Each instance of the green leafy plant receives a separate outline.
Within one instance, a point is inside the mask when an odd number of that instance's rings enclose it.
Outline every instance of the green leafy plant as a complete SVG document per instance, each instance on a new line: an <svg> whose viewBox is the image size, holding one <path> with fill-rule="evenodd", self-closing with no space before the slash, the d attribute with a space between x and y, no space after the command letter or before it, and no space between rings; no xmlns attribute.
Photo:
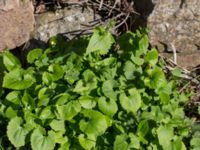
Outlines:
<svg viewBox="0 0 200 150"><path fill-rule="evenodd" d="M6 124L7 132L3 134L8 138L14 148L25 148L36 150L57 149L61 150L74 149L112 149L116 150L139 149L161 149L168 150L172 149L183 150L190 144L186 139L190 137L192 121L184 115L183 105L187 103L187 94L178 92L174 80L168 81L162 69L159 65L158 52L154 49L148 50L149 45L147 34L145 30L134 33L128 32L116 39L105 29L101 27L95 29L91 38L85 38L74 41L66 42L60 37L53 37L50 41L50 46L47 50L35 49L30 51L27 57L28 67L23 69L18 58L7 51L2 54L3 62L5 69L3 79L3 90L0 103L1 112L2 116L8 120ZM198 135L194 135L190 145L196 148Z"/></svg>

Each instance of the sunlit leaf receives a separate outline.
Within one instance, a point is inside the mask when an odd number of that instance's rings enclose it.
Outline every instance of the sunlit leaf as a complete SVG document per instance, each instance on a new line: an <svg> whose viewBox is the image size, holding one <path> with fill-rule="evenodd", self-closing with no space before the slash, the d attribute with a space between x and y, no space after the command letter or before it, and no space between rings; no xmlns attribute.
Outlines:
<svg viewBox="0 0 200 150"><path fill-rule="evenodd" d="M170 126L160 126L157 130L158 138L160 145L164 148L169 146L171 142L170 142L174 135L174 132L172 127Z"/></svg>
<svg viewBox="0 0 200 150"><path fill-rule="evenodd" d="M96 102L94 98L89 96L80 96L82 97L78 97L80 98L78 99L82 107L86 109L90 109L95 107L96 106Z"/></svg>
<svg viewBox="0 0 200 150"><path fill-rule="evenodd" d="M137 111L141 106L141 97L139 91L137 89L133 88L134 89L129 89L129 95L128 97L125 93L121 93L119 99L120 97L120 103L123 108L124 109L128 112L131 112L136 113Z"/></svg>
<svg viewBox="0 0 200 150"><path fill-rule="evenodd" d="M120 134L122 135L117 135L114 143L114 150L127 150L129 146L129 145L126 140L128 139L128 136L125 134Z"/></svg>
<svg viewBox="0 0 200 150"><path fill-rule="evenodd" d="M152 50L148 52L145 58L146 61L152 66L156 65L156 64L158 61L158 53L156 49L152 49Z"/></svg>
<svg viewBox="0 0 200 150"><path fill-rule="evenodd" d="M61 119L66 120L70 120L75 116L81 111L81 106L79 102L74 100L75 101L71 101L65 105L58 106L58 104L56 107L59 115Z"/></svg>
<svg viewBox="0 0 200 150"><path fill-rule="evenodd" d="M95 148L96 140L94 137L91 136L89 137L84 137L84 135L82 134L78 136L79 143L80 143L83 148L89 150L93 148L94 146Z"/></svg>
<svg viewBox="0 0 200 150"><path fill-rule="evenodd" d="M132 148L139 149L140 147L140 142L139 138L135 135L131 133L129 135L130 140L130 144L129 147Z"/></svg>
<svg viewBox="0 0 200 150"><path fill-rule="evenodd" d="M97 53L104 55L102 54L107 54L109 50L114 42L114 39L110 32L107 32L105 29L101 28L96 28L94 31L94 32L89 42L88 46L86 50L86 54L88 54L94 52L99 52Z"/></svg>
<svg viewBox="0 0 200 150"><path fill-rule="evenodd" d="M13 70L8 73L5 74L3 81L3 87L6 88L18 90L21 90L29 88L35 81L35 79L33 75L28 72L25 71L25 70L18 68L17 68Z"/></svg>
<svg viewBox="0 0 200 150"><path fill-rule="evenodd" d="M191 147L192 145L193 150L198 150L200 146L200 132L198 131L197 133L196 131L192 138L190 142Z"/></svg>
<svg viewBox="0 0 200 150"><path fill-rule="evenodd" d="M105 116L99 112L94 110L85 110L82 112L85 118L86 119L82 119L79 124L80 130L86 134L86 135L91 136L98 136L103 134L107 128L107 122Z"/></svg>
<svg viewBox="0 0 200 150"><path fill-rule="evenodd" d="M132 62L128 60L129 61L126 61L123 69L125 77L126 77L126 79L130 80L135 78L134 73L136 71L136 67Z"/></svg>
<svg viewBox="0 0 200 150"><path fill-rule="evenodd" d="M40 89L38 93L38 98L39 100L37 105L40 106L47 106L47 105L49 102L50 98L50 94L51 94L48 88L44 87L45 88Z"/></svg>
<svg viewBox="0 0 200 150"><path fill-rule="evenodd" d="M118 108L117 103L116 104L115 100L111 99L107 99L104 97L102 97L98 99L98 108L105 114L111 117L117 112Z"/></svg>
<svg viewBox="0 0 200 150"><path fill-rule="evenodd" d="M63 74L64 76L64 72L61 66L57 64L53 64L51 65L50 65L48 69L52 74L52 78L54 81L59 79L62 78Z"/></svg>
<svg viewBox="0 0 200 150"><path fill-rule="evenodd" d="M115 88L117 87L117 84L115 80L108 80L104 82L103 83L102 88L102 92L103 92L105 96L113 100L116 100L117 94L116 90L115 92L114 89Z"/></svg>
<svg viewBox="0 0 200 150"><path fill-rule="evenodd" d="M30 51L27 56L27 61L30 63L34 63L34 61L40 58L42 54L42 49L34 49Z"/></svg>
<svg viewBox="0 0 200 150"><path fill-rule="evenodd" d="M8 71L12 71L14 69L18 67L20 68L21 66L20 60L18 58L8 51L6 51L5 53L4 51L3 58L3 63Z"/></svg>
<svg viewBox="0 0 200 150"><path fill-rule="evenodd" d="M31 146L33 150L53 150L55 146L54 138L53 140L52 137L48 135L44 135L44 133L42 133L39 129L35 129L32 134L31 137Z"/></svg>
<svg viewBox="0 0 200 150"><path fill-rule="evenodd" d="M149 131L149 125L147 120L144 120L140 121L140 122L137 129L137 134L142 137L145 137L146 135Z"/></svg>
<svg viewBox="0 0 200 150"><path fill-rule="evenodd" d="M54 118L54 113L53 115L52 108L49 106L48 106L43 109L42 110L39 116L40 118L40 119L44 120Z"/></svg>
<svg viewBox="0 0 200 150"><path fill-rule="evenodd" d="M53 130L58 131L65 131L65 124L64 120L56 120L54 119L50 124L50 126Z"/></svg>
<svg viewBox="0 0 200 150"><path fill-rule="evenodd" d="M12 119L11 120L8 125L7 128L7 133L8 137L12 144L16 147L20 147L25 145L25 139L28 133L28 130L27 129L23 127L23 120L21 118L17 117L16 117Z"/></svg>

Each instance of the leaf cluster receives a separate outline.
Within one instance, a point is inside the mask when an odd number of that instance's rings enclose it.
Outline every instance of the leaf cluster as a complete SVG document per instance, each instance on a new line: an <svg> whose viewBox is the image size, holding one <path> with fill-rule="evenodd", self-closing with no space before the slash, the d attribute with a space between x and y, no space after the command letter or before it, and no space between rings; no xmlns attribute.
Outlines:
<svg viewBox="0 0 200 150"><path fill-rule="evenodd" d="M177 93L175 81L167 81L163 71L158 62L158 53L155 48L148 50L149 44L148 37L146 31L128 32L116 39L105 29L101 27L95 29L91 38L85 38L74 41L66 42L59 36L50 39L50 46L47 50L35 49L29 52L27 57L28 67L22 68L20 61L8 51L2 53L2 59L5 69L3 77L0 106L0 112L1 116L7 119L6 126L6 133L4 136L8 138L14 148L40 150L51 150L84 149L88 150L103 149L125 150L132 149L143 149L184 150L189 143L185 139L189 137L190 133L191 120L185 116L183 108L187 102L188 98L185 93ZM195 149L198 144L198 134L196 134L191 142L191 146Z"/></svg>

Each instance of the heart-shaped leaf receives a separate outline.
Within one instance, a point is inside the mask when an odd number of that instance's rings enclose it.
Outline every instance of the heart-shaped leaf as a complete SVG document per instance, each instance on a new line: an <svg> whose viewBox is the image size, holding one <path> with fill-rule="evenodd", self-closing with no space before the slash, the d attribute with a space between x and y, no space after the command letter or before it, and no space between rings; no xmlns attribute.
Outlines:
<svg viewBox="0 0 200 150"><path fill-rule="evenodd" d="M80 130L86 134L86 135L91 136L97 136L101 135L106 131L107 127L107 121L105 116L99 112L94 110L85 110L81 113L84 115L85 119L82 119L79 124Z"/></svg>
<svg viewBox="0 0 200 150"><path fill-rule="evenodd" d="M84 96L86 95L79 97L78 101L79 99L79 102L83 108L88 109L94 108L96 106L96 102L94 98L90 96Z"/></svg>
<svg viewBox="0 0 200 150"><path fill-rule="evenodd" d="M117 87L117 84L115 80L108 80L104 82L103 83L102 88L102 92L103 92L105 96L113 100L116 100L117 94L114 90L115 87Z"/></svg>
<svg viewBox="0 0 200 150"><path fill-rule="evenodd" d="M123 108L124 109L128 112L131 112L136 113L137 111L141 106L141 98L140 94L138 90L134 88L128 90L129 95L128 96L124 93L121 93L120 96L120 103Z"/></svg>
<svg viewBox="0 0 200 150"><path fill-rule="evenodd" d="M56 107L60 118L66 120L70 120L75 116L81 111L81 106L79 102L74 100L75 101L71 101L65 105L58 106L58 104Z"/></svg>
<svg viewBox="0 0 200 150"><path fill-rule="evenodd" d="M33 150L53 150L55 146L54 138L53 140L52 137L48 135L47 136L38 129L35 129L32 134L31 137L31 146Z"/></svg>
<svg viewBox="0 0 200 150"><path fill-rule="evenodd" d="M80 135L79 135L78 139L81 146L85 149L89 150L93 148L94 146L95 148L96 141L95 137L89 136L91 137L84 137L84 135L82 134Z"/></svg>
<svg viewBox="0 0 200 150"><path fill-rule="evenodd" d="M172 127L170 126L161 126L157 129L158 139L160 144L164 149L166 149L164 148L169 146L174 135L174 132Z"/></svg>
<svg viewBox="0 0 200 150"><path fill-rule="evenodd" d="M18 90L21 90L29 88L35 81L35 79L32 74L29 73L31 72L27 72L27 71L20 68L17 68L13 70L6 74L5 75L3 81L3 87L6 88Z"/></svg>
<svg viewBox="0 0 200 150"><path fill-rule="evenodd" d="M122 135L117 135L114 143L114 150L128 150L129 145L126 140L128 139L128 136L125 134L120 134Z"/></svg>
<svg viewBox="0 0 200 150"><path fill-rule="evenodd" d="M10 141L15 147L20 147L25 145L25 140L27 133L28 135L28 130L22 126L23 120L21 118L17 117L16 117L12 119L11 119L7 127L7 134Z"/></svg>
<svg viewBox="0 0 200 150"><path fill-rule="evenodd" d="M102 97L98 99L98 108L105 114L111 117L113 117L117 111L118 109L117 103L113 100L111 99L107 99L104 97Z"/></svg>
<svg viewBox="0 0 200 150"><path fill-rule="evenodd" d="M42 49L34 49L30 51L27 56L27 61L30 63L34 63L34 61L40 58L42 54Z"/></svg>
<svg viewBox="0 0 200 150"><path fill-rule="evenodd" d="M19 67L20 69L21 65L20 60L11 53L9 51L5 51L7 52L4 52L3 57L3 63L8 71L10 71L16 68L17 67Z"/></svg>
<svg viewBox="0 0 200 150"><path fill-rule="evenodd" d="M107 54L109 50L114 42L114 39L110 32L107 32L105 29L101 28L96 28L94 31L94 33L91 38L89 42L88 46L86 50L86 54L89 54L93 52L99 52L97 53L104 55L102 54Z"/></svg>

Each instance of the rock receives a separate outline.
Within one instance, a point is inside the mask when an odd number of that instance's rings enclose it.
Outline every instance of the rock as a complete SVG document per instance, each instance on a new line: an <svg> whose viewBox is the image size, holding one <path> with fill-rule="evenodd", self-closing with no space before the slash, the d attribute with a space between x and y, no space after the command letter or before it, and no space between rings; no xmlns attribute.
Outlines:
<svg viewBox="0 0 200 150"><path fill-rule="evenodd" d="M147 21L147 26L150 30L150 41L153 46L164 47L159 50L164 51L172 51L173 44L177 52L178 58L177 63L185 67L193 67L200 64L200 8L200 0L153 0L154 6L152 13L148 16Z"/></svg>
<svg viewBox="0 0 200 150"><path fill-rule="evenodd" d="M82 26L84 25L82 24L87 24L92 21L93 21L95 17L93 11L89 9L84 9L84 11L82 11L82 9L80 6L76 7L75 6L71 8L67 7L54 11L56 12L51 12L49 11L45 13L37 14L36 17L36 26L35 30L33 34L33 38L40 41L47 42L49 38L58 34L63 34L70 38L74 37L73 33L78 33L79 29L80 31L85 29L89 27Z"/></svg>
<svg viewBox="0 0 200 150"><path fill-rule="evenodd" d="M34 17L32 1L28 0L0 0L0 51L1 51L6 48L11 49L12 49L21 45L24 43L29 40L30 34L33 31L34 27Z"/></svg>

